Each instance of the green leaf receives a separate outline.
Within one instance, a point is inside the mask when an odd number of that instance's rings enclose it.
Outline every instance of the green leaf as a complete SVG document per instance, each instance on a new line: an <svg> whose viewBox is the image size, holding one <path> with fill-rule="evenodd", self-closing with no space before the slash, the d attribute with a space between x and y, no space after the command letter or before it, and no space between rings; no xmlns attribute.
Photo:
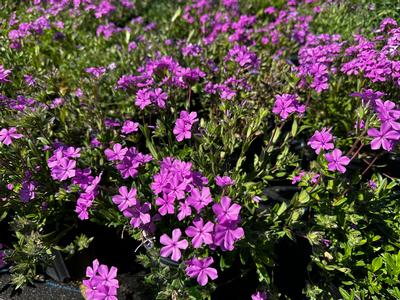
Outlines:
<svg viewBox="0 0 400 300"><path fill-rule="evenodd" d="M377 258L373 259L371 266L372 264L372 271L375 272L380 269L383 263L383 261L382 257L375 257Z"/></svg>
<svg viewBox="0 0 400 300"><path fill-rule="evenodd" d="M309 202L310 198L310 197L306 190L302 190L300 194L298 199L300 203L304 204L305 203Z"/></svg>
<svg viewBox="0 0 400 300"><path fill-rule="evenodd" d="M176 11L172 18L171 19L171 23L175 22L176 19L181 15L182 11L181 7L179 7L177 11L176 9Z"/></svg>
<svg viewBox="0 0 400 300"><path fill-rule="evenodd" d="M278 216L282 214L287 208L287 204L284 202L283 201L277 212L277 214Z"/></svg>
<svg viewBox="0 0 400 300"><path fill-rule="evenodd" d="M292 125L291 134L293 137L296 136L298 128L298 126L297 119L295 118Z"/></svg>

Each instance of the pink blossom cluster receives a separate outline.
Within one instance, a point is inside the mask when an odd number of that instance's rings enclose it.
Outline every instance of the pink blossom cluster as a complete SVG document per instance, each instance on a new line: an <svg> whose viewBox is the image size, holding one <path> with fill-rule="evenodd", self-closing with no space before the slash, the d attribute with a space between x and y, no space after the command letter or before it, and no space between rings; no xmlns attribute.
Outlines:
<svg viewBox="0 0 400 300"><path fill-rule="evenodd" d="M167 104L168 95L165 91L172 86L184 89L188 88L193 83L198 82L201 78L205 77L205 73L198 68L185 68L172 58L167 56L164 56L147 62L145 66L138 68L139 75L124 75L119 79L117 84L118 88L126 90L136 90L135 103L141 110L150 105L154 105L160 108L165 108Z"/></svg>
<svg viewBox="0 0 400 300"><path fill-rule="evenodd" d="M298 75L301 79L299 83L301 87L306 87L308 86L314 89L318 93L328 89L329 85L328 82L330 73L335 73L336 69L332 65L338 57L341 51L343 44L340 40L341 39L340 35L335 35L321 34L317 36L309 34L306 38L306 43L299 51L299 61L300 65L297 69ZM308 83L309 78L311 78L311 82Z"/></svg>
<svg viewBox="0 0 400 300"><path fill-rule="evenodd" d="M140 152L133 146L129 148L125 147L118 143L113 145L112 149L109 148L104 151L108 161L116 162L116 167L119 172L124 179L130 177L135 178L138 174L138 169L143 165L151 161L152 160L152 156L148 154L144 154Z"/></svg>
<svg viewBox="0 0 400 300"><path fill-rule="evenodd" d="M303 114L305 111L305 105L300 104L300 103L297 99L297 95L287 94L283 94L281 95L276 95L275 98L275 102L272 111L275 114L280 116L281 120L285 120L286 119L293 113Z"/></svg>
<svg viewBox="0 0 400 300"><path fill-rule="evenodd" d="M81 191L78 198L75 211L78 215L79 219L84 220L89 218L89 214L88 210L93 204L93 202L98 193L98 185L102 175L102 172L98 176L92 177L90 168L80 169L76 167L76 158L80 158L80 148L68 147L64 146L60 146L55 149L52 156L48 159L47 164L51 171L51 175L54 180L63 181L71 178L71 183L80 187Z"/></svg>
<svg viewBox="0 0 400 300"><path fill-rule="evenodd" d="M389 18L382 20L380 28L373 39L369 39L363 36L359 35L356 36L356 44L349 47L345 50L346 56L352 58L341 66L341 71L348 75L360 75L371 80L373 82L393 82L400 86L400 62L396 58L400 54L398 48L398 44L400 40L400 28L395 20Z"/></svg>
<svg viewBox="0 0 400 300"><path fill-rule="evenodd" d="M185 139L190 139L191 137L191 130L194 123L198 121L196 112L181 111L180 113L180 117L175 121L175 125L173 129L173 132L176 136L177 141L180 142L184 140Z"/></svg>
<svg viewBox="0 0 400 300"><path fill-rule="evenodd" d="M117 300L117 290L119 287L119 282L117 278L117 273L118 269L113 266L110 268L106 265L100 264L97 259L93 261L92 266L87 267L86 272L86 276L88 279L83 280L83 284L85 287L85 295L88 300Z"/></svg>

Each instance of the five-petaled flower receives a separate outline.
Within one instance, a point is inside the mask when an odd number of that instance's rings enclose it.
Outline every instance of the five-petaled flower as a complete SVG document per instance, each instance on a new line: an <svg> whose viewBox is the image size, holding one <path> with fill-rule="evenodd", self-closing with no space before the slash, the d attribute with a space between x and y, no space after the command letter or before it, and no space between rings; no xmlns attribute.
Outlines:
<svg viewBox="0 0 400 300"><path fill-rule="evenodd" d="M182 255L181 254L181 249L183 250L187 248L188 246L188 241L184 239L180 241L180 238L182 234L180 229L174 229L172 232L172 238L170 238L167 234L163 234L160 238L160 243L165 246L160 249L160 255L164 257L167 257L171 256L171 259L178 262Z"/></svg>
<svg viewBox="0 0 400 300"><path fill-rule="evenodd" d="M193 226L189 226L185 231L186 235L190 237L192 237L192 244L194 248L200 248L202 244L206 244L209 245L213 243L212 232L213 234L214 225L213 223L209 221L205 224L202 218L198 218L193 221Z"/></svg>
<svg viewBox="0 0 400 300"><path fill-rule="evenodd" d="M125 186L123 186L119 188L119 195L116 195L112 197L112 201L117 205L118 205L118 210L123 211L130 207L135 206L137 203L136 194L137 196L137 191L134 187L128 191L128 188Z"/></svg>
<svg viewBox="0 0 400 300"><path fill-rule="evenodd" d="M383 123L378 131L376 128L372 128L368 130L368 135L375 138L371 141L371 149L376 150L382 147L384 149L388 151L391 151L393 147L395 141L400 139L400 133L397 131L393 130L391 126L387 123Z"/></svg>
<svg viewBox="0 0 400 300"><path fill-rule="evenodd" d="M210 266L214 261L212 257L208 257L203 259L198 259L200 258L193 257L193 258L187 261L186 262L187 267L186 268L186 274L190 277L197 277L197 281L201 286L205 286L208 282L209 278L214 281L218 277L217 270L214 268L210 267Z"/></svg>
<svg viewBox="0 0 400 300"><path fill-rule="evenodd" d="M241 206L235 203L231 205L231 200L228 196L225 196L221 197L220 203L215 203L212 207L212 209L214 213L217 217L217 222L222 223L226 221L235 221L239 219L239 215L241 208Z"/></svg>
<svg viewBox="0 0 400 300"><path fill-rule="evenodd" d="M342 156L342 151L338 149L335 149L330 153L325 154L325 157L328 163L328 170L333 171L337 170L341 173L346 173L346 168L344 167L350 163L350 159L346 156Z"/></svg>
<svg viewBox="0 0 400 300"><path fill-rule="evenodd" d="M312 136L308 142L308 146L309 144L313 150L314 149L316 154L319 154L321 150L330 150L334 149L334 144L332 143L333 137L331 133L330 132L331 128L327 130L325 127L320 131L316 130L313 136Z"/></svg>
<svg viewBox="0 0 400 300"><path fill-rule="evenodd" d="M113 149L106 149L104 152L106 156L109 161L123 160L124 157L128 150L128 148L122 148L121 144L117 143L113 145Z"/></svg>
<svg viewBox="0 0 400 300"><path fill-rule="evenodd" d="M7 146L11 144L13 139L19 139L23 137L23 135L22 134L18 134L16 128L14 127L12 127L8 129L4 128L0 130L0 143L2 143Z"/></svg>

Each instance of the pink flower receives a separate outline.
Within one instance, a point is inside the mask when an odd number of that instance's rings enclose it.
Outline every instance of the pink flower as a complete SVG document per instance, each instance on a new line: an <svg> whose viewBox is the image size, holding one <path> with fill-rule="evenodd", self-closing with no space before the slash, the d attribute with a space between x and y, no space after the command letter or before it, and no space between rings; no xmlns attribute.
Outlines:
<svg viewBox="0 0 400 300"><path fill-rule="evenodd" d="M199 259L195 257L190 260L186 262L187 267L185 271L186 271L186 274L190 277L197 277L197 281L201 286L205 286L208 282L209 278L214 281L218 276L217 271L215 268L211 268L210 266L214 261L212 257L208 257L203 259Z"/></svg>
<svg viewBox="0 0 400 300"><path fill-rule="evenodd" d="M139 123L131 121L132 120L129 120L125 121L122 127L121 132L124 134L129 134L133 132L137 132L138 131Z"/></svg>
<svg viewBox="0 0 400 300"><path fill-rule="evenodd" d="M168 183L165 189L165 191L172 195L176 198L179 199L183 199L185 196L185 190L187 186L187 183L183 181L180 181L177 176L174 176Z"/></svg>
<svg viewBox="0 0 400 300"><path fill-rule="evenodd" d="M194 248L200 248L203 243L209 245L213 243L212 233L214 228L214 224L213 223L209 221L205 224L202 218L198 218L193 221L193 226L189 226L185 231L186 235L190 237L192 237L192 244Z"/></svg>
<svg viewBox="0 0 400 300"><path fill-rule="evenodd" d="M193 213L192 212L190 205L186 202L188 201L184 201L179 204L179 212L177 216L178 220L180 221L189 216Z"/></svg>
<svg viewBox="0 0 400 300"><path fill-rule="evenodd" d="M106 156L109 161L123 160L128 150L128 148L122 148L122 146L118 143L113 145L113 149L106 149L104 152Z"/></svg>
<svg viewBox="0 0 400 300"><path fill-rule="evenodd" d="M98 277L103 281L103 284L109 287L119 288L119 283L117 279L116 280L117 272L117 268L113 266L112 266L109 271L108 266L104 265L100 265L97 270L99 275Z"/></svg>
<svg viewBox="0 0 400 300"><path fill-rule="evenodd" d="M64 157L59 160L58 165L57 165L52 169L52 173L51 174L53 178L62 181L66 180L66 179L74 177L76 173L75 166L76 168L76 161L75 161Z"/></svg>
<svg viewBox="0 0 400 300"><path fill-rule="evenodd" d="M226 221L235 221L239 219L239 215L241 208L241 206L237 204L232 204L231 206L231 199L226 196L222 196L221 199L220 203L215 203L212 208L214 213L217 217L217 222L222 223Z"/></svg>
<svg viewBox="0 0 400 300"><path fill-rule="evenodd" d="M240 239L244 236L244 232L243 228L239 227L238 226L237 221L227 221L222 224L218 224L215 226L215 230L214 241L216 245L221 247L222 250L232 251L234 248L234 242Z"/></svg>
<svg viewBox="0 0 400 300"><path fill-rule="evenodd" d="M182 119L177 119L174 127L173 132L176 136L177 141L180 142L184 140L185 139L190 139L191 137L191 129L192 125L183 121Z"/></svg>
<svg viewBox="0 0 400 300"><path fill-rule="evenodd" d="M93 267L87 267L86 271L86 275L88 279L83 280L83 284L85 287L85 293L86 299L91 300L117 300L117 290L119 287L119 283L117 279L117 268L112 266L110 269L105 265L100 265L97 259L93 261Z"/></svg>
<svg viewBox="0 0 400 300"><path fill-rule="evenodd" d="M187 200L190 205L196 209L198 213L199 213L201 209L213 201L212 200L211 195L210 188L206 187L203 187L200 192L197 188L193 188L190 195Z"/></svg>
<svg viewBox="0 0 400 300"><path fill-rule="evenodd" d="M393 142L400 139L400 133L394 130L392 130L391 126L387 123L383 123L381 126L379 132L376 128L372 128L368 130L368 135L375 138L371 141L371 149L376 150L382 147L384 149L388 151L391 151L393 147Z"/></svg>
<svg viewBox="0 0 400 300"><path fill-rule="evenodd" d="M291 113L297 112L301 114L305 112L305 106L300 104L297 100L297 96L295 95L287 94L284 94L280 95L276 95L275 97L275 101L274 106L272 112L280 116L282 120L284 120L288 118Z"/></svg>
<svg viewBox="0 0 400 300"><path fill-rule="evenodd" d="M137 203L136 194L137 196L137 191L134 187L128 191L127 186L123 186L119 188L119 195L116 195L112 197L112 201L117 205L118 205L118 210L123 211L130 207L135 206Z"/></svg>
<svg viewBox="0 0 400 300"><path fill-rule="evenodd" d="M345 173L347 168L343 167L347 165L350 163L350 159L346 156L342 156L342 151L338 149L335 149L330 153L325 154L325 157L328 162L328 170L333 171L337 170L341 173Z"/></svg>
<svg viewBox="0 0 400 300"><path fill-rule="evenodd" d="M167 214L174 214L174 202L175 198L173 195L169 194L163 193L163 197L158 197L155 202L157 203L155 204L161 207L158 210L159 214L163 216Z"/></svg>
<svg viewBox="0 0 400 300"><path fill-rule="evenodd" d="M258 291L250 297L252 298L250 299L255 300L267 300L267 294L265 292L261 291Z"/></svg>
<svg viewBox="0 0 400 300"><path fill-rule="evenodd" d="M181 234L182 234L180 229L174 229L172 232L172 240L168 235L164 234L160 237L160 243L165 246L161 248L160 255L164 257L169 257L170 255L172 260L177 261L181 258L181 253L180 249L185 250L188 246L188 242L185 240L180 240Z"/></svg>
<svg viewBox="0 0 400 300"><path fill-rule="evenodd" d="M175 128L174 126L173 132L176 136L177 141L181 142L184 139L190 139L191 137L191 129L193 124L198 121L196 112L192 112L190 113L186 111L181 111L180 114L180 118L177 119L175 123Z"/></svg>
<svg viewBox="0 0 400 300"><path fill-rule="evenodd" d="M4 128L0 130L0 143L4 143L3 144L8 146L9 145L12 143L12 139L18 139L23 137L23 135L22 134L18 134L16 128L14 127L12 127L9 129Z"/></svg>
<svg viewBox="0 0 400 300"><path fill-rule="evenodd" d="M148 202L143 203L143 205L141 205L138 200L136 204L137 205L127 208L127 209L123 211L124 216L130 218L132 218L131 219L130 223L132 227L137 228L142 225L143 225L147 224L151 222L151 217L149 213L149 212L151 208L151 204Z"/></svg>
<svg viewBox="0 0 400 300"><path fill-rule="evenodd" d="M216 176L215 179L216 184L221 187L223 187L233 185L235 184L235 181L233 180L228 176Z"/></svg>
<svg viewBox="0 0 400 300"><path fill-rule="evenodd" d="M11 70L5 69L3 65L0 65L0 83L5 83L10 81L7 78L11 72Z"/></svg>
<svg viewBox="0 0 400 300"><path fill-rule="evenodd" d="M327 130L325 127L320 131L315 131L314 135L312 136L308 142L308 146L309 144L313 150L314 149L316 154L319 154L321 150L329 150L334 149L334 144L332 143L333 137L331 133L330 132L331 128Z"/></svg>

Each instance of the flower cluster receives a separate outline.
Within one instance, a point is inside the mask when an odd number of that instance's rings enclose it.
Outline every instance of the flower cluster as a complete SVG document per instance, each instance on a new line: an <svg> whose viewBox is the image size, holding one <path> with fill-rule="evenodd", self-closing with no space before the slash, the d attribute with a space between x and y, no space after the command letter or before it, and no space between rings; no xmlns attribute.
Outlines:
<svg viewBox="0 0 400 300"><path fill-rule="evenodd" d="M332 134L330 132L332 128L328 129L327 130L324 126L321 131L315 131L314 135L309 139L308 144L313 149L314 149L316 154L318 154L323 150L330 150L334 149L333 138Z"/></svg>
<svg viewBox="0 0 400 300"><path fill-rule="evenodd" d="M119 172L124 179L130 177L135 178L138 174L138 169L143 165L151 161L152 160L152 156L148 154L144 154L140 152L134 147L129 148L125 147L123 148L121 144L117 143L113 145L112 149L109 148L104 151L108 161L116 162L116 167Z"/></svg>
<svg viewBox="0 0 400 300"><path fill-rule="evenodd" d="M196 112L181 111L180 114L180 118L177 119L175 123L175 128L174 126L173 132L176 136L177 141L180 142L184 140L182 139L190 139L191 137L191 130L194 123L198 121Z"/></svg>
<svg viewBox="0 0 400 300"><path fill-rule="evenodd" d="M117 278L117 273L118 269L113 266L110 268L107 266L99 263L97 259L93 261L92 266L87 267L86 272L86 276L88 279L83 280L83 284L85 287L85 294L88 300L117 300L117 290L119 287L119 283Z"/></svg>
<svg viewBox="0 0 400 300"><path fill-rule="evenodd" d="M53 155L48 159L47 164L51 171L51 175L54 180L63 181L71 178L71 183L80 187L81 191L78 198L75 211L78 215L79 219L84 220L89 219L89 214L88 210L93 204L93 202L98 193L98 185L101 179L102 174L101 172L98 176L92 177L90 168L80 169L76 167L76 158L80 157L80 148L68 147L64 146L60 146L53 151Z"/></svg>
<svg viewBox="0 0 400 300"><path fill-rule="evenodd" d="M340 54L343 42L339 42L341 38L340 35L333 35L323 34L316 36L311 34L307 36L307 42L299 51L299 67L297 67L298 75L301 79L299 83L301 87L308 87L307 81L310 77L312 81L309 86L319 92L328 89L329 85L328 82L330 72L336 72L335 68L331 67L334 62Z"/></svg>
<svg viewBox="0 0 400 300"><path fill-rule="evenodd" d="M247 68L258 69L260 62L255 52L250 51L246 46L242 46L236 45L231 49L230 49L226 57L225 56L225 61L233 61L237 63L243 68Z"/></svg>
<svg viewBox="0 0 400 300"><path fill-rule="evenodd" d="M283 94L281 95L276 95L275 97L275 101L274 106L272 110L273 113L280 116L281 120L285 120L286 119L293 113L303 114L305 111L305 105L300 104L298 100L296 95L288 94Z"/></svg>
<svg viewBox="0 0 400 300"><path fill-rule="evenodd" d="M184 89L188 88L191 84L196 82L205 77L205 73L198 68L193 69L184 67L172 58L167 56L164 56L157 59L149 61L146 65L138 69L139 75L124 75L118 80L117 87L125 90L128 89L136 88L135 104L142 110L146 107L152 104L160 108L165 108L167 104L168 95L165 91L167 88L172 86Z"/></svg>
<svg viewBox="0 0 400 300"><path fill-rule="evenodd" d="M75 158L80 157L80 148L66 147L60 146L54 151L52 156L48 159L47 164L51 171L51 175L54 180L64 181L70 178L75 177L76 171L76 162Z"/></svg>
<svg viewBox="0 0 400 300"><path fill-rule="evenodd" d="M400 66L399 62L395 57L399 55L398 48L398 42L400 39L400 29L395 21L387 23L389 19L383 20L379 31L380 35L376 35L372 40L360 35L356 36L356 40L357 44L349 46L345 51L346 55L352 59L342 65L341 71L348 75L356 75L360 74L364 77L369 79L373 82L383 82L392 81L399 85L400 83ZM385 26L389 24L392 26Z"/></svg>

